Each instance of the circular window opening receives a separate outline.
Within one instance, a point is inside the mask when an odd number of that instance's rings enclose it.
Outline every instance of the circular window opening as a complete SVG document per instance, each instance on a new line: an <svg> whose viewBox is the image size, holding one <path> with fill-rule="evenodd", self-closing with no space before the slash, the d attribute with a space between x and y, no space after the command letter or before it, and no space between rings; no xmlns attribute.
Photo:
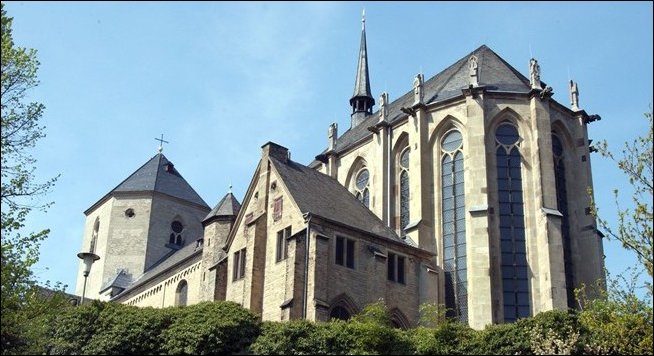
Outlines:
<svg viewBox="0 0 654 356"><path fill-rule="evenodd" d="M183 226L181 222L177 221L173 221L171 225L172 230L176 233L181 233L183 229Z"/></svg>
<svg viewBox="0 0 654 356"><path fill-rule="evenodd" d="M516 127L507 123L505 123L500 125L497 129L496 134L496 138L499 143L505 145L513 145L519 141L519 135Z"/></svg>
<svg viewBox="0 0 654 356"><path fill-rule="evenodd" d="M132 208L128 208L130 209L125 210L125 216L129 218L131 218L135 216L135 213L133 209Z"/></svg>

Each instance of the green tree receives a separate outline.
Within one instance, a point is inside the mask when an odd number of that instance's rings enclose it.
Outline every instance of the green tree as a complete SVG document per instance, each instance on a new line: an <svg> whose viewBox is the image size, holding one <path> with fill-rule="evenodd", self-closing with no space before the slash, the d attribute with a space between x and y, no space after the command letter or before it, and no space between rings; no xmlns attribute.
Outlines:
<svg viewBox="0 0 654 356"><path fill-rule="evenodd" d="M25 103L28 91L39 84L36 75L39 64L36 58L36 50L17 47L13 42L11 29L13 18L8 17L2 3L1 8L1 96L0 100L1 112L0 150L1 172L1 301L2 308L1 337L3 353L11 352L20 345L33 344L26 340L29 334L20 322L26 320L21 312L26 310L29 302L44 300L36 296L38 292L30 267L38 261L38 250L41 241L46 238L49 231L22 233L28 214L34 209L46 209L51 204L39 204L36 199L48 192L56 181L57 177L41 183L35 181L35 160L29 152L40 138L45 136L44 127L38 124L45 106L34 102Z"/></svg>
<svg viewBox="0 0 654 356"><path fill-rule="evenodd" d="M651 110L643 115L648 122L650 130L642 136L638 136L630 142L625 142L621 157L616 157L609 149L606 141L600 142L597 146L598 151L601 155L610 159L617 163L618 168L627 175L628 179L634 190L632 197L633 208L621 208L618 202L619 191L615 188L614 193L618 212L617 227L613 229L607 220L598 217L599 226L611 237L622 243L625 248L634 252L650 277L650 282L646 282L650 296L652 292L653 260L653 213L652 209L653 189L653 141L652 114ZM597 217L597 211L595 207L593 212Z"/></svg>

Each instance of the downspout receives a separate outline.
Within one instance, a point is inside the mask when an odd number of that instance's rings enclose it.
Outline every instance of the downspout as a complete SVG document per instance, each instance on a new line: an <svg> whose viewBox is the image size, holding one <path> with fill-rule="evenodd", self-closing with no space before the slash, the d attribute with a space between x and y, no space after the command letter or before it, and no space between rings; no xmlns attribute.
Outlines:
<svg viewBox="0 0 654 356"><path fill-rule="evenodd" d="M309 261L309 250L310 228L311 214L312 213L308 212L303 215L306 225L305 248L305 269L304 274L303 297L303 304L302 319L305 320L307 315L308 307L308 283Z"/></svg>

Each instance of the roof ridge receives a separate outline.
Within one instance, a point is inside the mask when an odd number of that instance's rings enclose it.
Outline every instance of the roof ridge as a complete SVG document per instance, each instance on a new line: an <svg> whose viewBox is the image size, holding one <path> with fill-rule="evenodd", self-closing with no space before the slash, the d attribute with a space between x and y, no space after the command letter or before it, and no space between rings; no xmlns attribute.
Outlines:
<svg viewBox="0 0 654 356"><path fill-rule="evenodd" d="M161 153L157 153L151 158L134 171L126 178L113 188L109 193L113 192L124 183L134 176L137 173L160 155L163 156L163 154Z"/></svg>
<svg viewBox="0 0 654 356"><path fill-rule="evenodd" d="M171 162L161 153L162 152L158 153L159 157L157 164L156 172L155 174L153 186L152 190L155 191L157 191L157 187L159 180L159 173L161 165L162 158L169 162Z"/></svg>

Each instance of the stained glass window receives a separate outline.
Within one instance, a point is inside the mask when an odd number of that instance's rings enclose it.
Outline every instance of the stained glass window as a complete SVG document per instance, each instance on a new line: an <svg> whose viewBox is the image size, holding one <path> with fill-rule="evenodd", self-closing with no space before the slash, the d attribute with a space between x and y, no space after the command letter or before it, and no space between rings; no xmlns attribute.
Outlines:
<svg viewBox="0 0 654 356"><path fill-rule="evenodd" d="M499 126L496 132L496 155L499 213L500 232L501 266L503 292L504 322L511 322L530 315L530 296L526 250L521 168L521 157L518 146L520 138L516 127L508 123L504 123Z"/></svg>
<svg viewBox="0 0 654 356"><path fill-rule="evenodd" d="M462 145L463 141L461 133L455 129L446 134L441 143L442 154L441 175L442 193L443 263L445 275L445 296L447 315L458 319L463 322L468 321L466 247L464 174Z"/></svg>
<svg viewBox="0 0 654 356"><path fill-rule="evenodd" d="M369 173L367 169L363 167L359 172L356 177L355 184L355 191L356 189L355 196L367 207L369 207Z"/></svg>
<svg viewBox="0 0 654 356"><path fill-rule="evenodd" d="M566 185L565 170L563 155L563 146L557 136L552 135L552 149L553 153L556 188L557 207L562 216L562 222L561 231L563 247L563 251L568 307L573 309L575 305L572 255L569 216Z"/></svg>
<svg viewBox="0 0 654 356"><path fill-rule="evenodd" d="M410 151L408 147L401 153L399 162L400 164L400 174L399 178L400 186L400 225L401 235L405 235L404 230L409 223L410 215L410 204L409 199L410 199L409 176L408 169L409 171L409 155Z"/></svg>
<svg viewBox="0 0 654 356"><path fill-rule="evenodd" d="M181 234L184 228L183 224L179 221L176 220L171 223L171 227L172 233L170 234L169 243L181 246L183 243L183 239Z"/></svg>

